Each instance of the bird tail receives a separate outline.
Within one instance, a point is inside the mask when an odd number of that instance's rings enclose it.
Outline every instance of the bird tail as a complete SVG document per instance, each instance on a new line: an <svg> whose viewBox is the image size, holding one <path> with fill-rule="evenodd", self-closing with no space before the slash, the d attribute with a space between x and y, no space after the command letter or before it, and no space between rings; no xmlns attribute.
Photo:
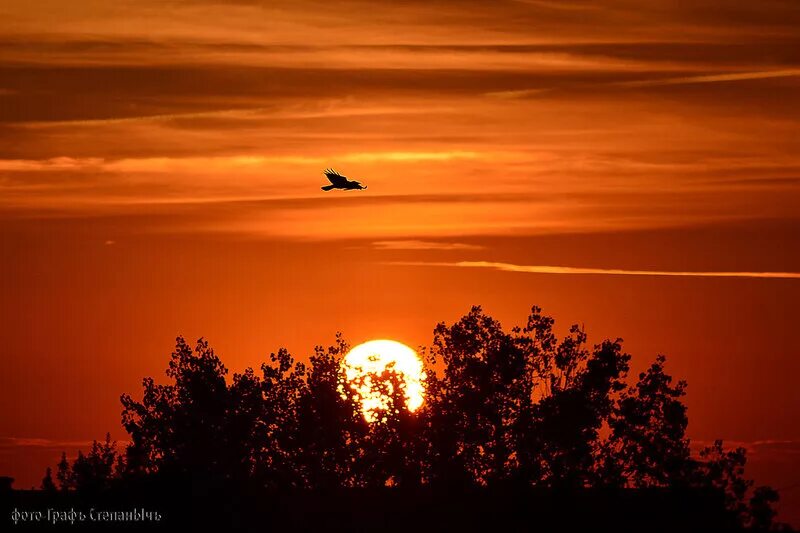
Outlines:
<svg viewBox="0 0 800 533"><path fill-rule="evenodd" d="M333 185L326 185L328 186L323 186L320 188L324 191L329 191L335 188L335 186Z"/></svg>

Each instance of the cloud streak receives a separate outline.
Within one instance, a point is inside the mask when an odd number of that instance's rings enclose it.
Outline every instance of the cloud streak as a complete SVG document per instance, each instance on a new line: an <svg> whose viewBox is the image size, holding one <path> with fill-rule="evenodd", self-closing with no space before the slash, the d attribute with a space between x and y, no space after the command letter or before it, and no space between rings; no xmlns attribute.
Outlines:
<svg viewBox="0 0 800 533"><path fill-rule="evenodd" d="M680 271L646 270L612 269L573 267L542 265L520 265L509 263L481 261L462 261L460 262L394 262L390 264L409 266L432 266L493 269L499 271L538 274L595 275L636 276L673 277L731 278L760 278L783 279L800 279L800 272L757 272L735 271Z"/></svg>
<svg viewBox="0 0 800 533"><path fill-rule="evenodd" d="M0 437L0 450L20 448L50 448L54 449L75 448L80 448L85 447L87 443L91 444L92 439L88 439L81 441L62 440L34 437Z"/></svg>
<svg viewBox="0 0 800 533"><path fill-rule="evenodd" d="M454 160L471 160L489 156L494 154L484 154L474 151L451 150L447 151L402 151L356 152L326 156L284 155L265 156L257 155L235 155L211 157L166 157L132 158L113 160L91 157L86 158L58 157L42 160L0 159L0 171L95 170L129 172L146 172L184 170L237 169L259 167L267 167L278 164L319 165L325 164L332 160L349 163L370 162L444 162Z"/></svg>
<svg viewBox="0 0 800 533"><path fill-rule="evenodd" d="M373 242L373 248L381 250L472 250L483 249L484 247L479 245L455 242L430 241L416 240L397 240L379 241Z"/></svg>
<svg viewBox="0 0 800 533"><path fill-rule="evenodd" d="M644 80L621 82L617 82L612 85L620 87L647 87L690 84L756 80L777 78L796 77L800 76L800 69L785 69L783 70L775 70L706 75L679 77L662 79Z"/></svg>
<svg viewBox="0 0 800 533"><path fill-rule="evenodd" d="M781 69L775 70L726 73L718 74L709 74L688 76L620 81L592 83L581 83L573 84L567 83L559 87L543 87L513 90L495 91L484 94L489 97L503 99L524 99L539 96L560 89L577 89L609 87L634 89L643 88L703 84L744 81L763 80L800 77L800 69Z"/></svg>

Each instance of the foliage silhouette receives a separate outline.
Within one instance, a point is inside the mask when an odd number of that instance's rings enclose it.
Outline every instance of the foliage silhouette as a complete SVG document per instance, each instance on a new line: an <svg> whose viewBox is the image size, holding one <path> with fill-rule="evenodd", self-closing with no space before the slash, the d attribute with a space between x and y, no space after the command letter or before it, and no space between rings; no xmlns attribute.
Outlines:
<svg viewBox="0 0 800 533"><path fill-rule="evenodd" d="M57 488L53 479L52 474L52 469L47 466L45 474L43 478L40 486L41 490L47 493L53 493L57 491Z"/></svg>
<svg viewBox="0 0 800 533"><path fill-rule="evenodd" d="M632 487L673 486L686 484L688 475L693 465L690 455L689 441L685 436L688 419L685 406L679 399L685 395L686 382L680 381L672 387L672 378L664 372L665 356L659 355L656 361L644 372L639 374L639 379L634 387L625 389L616 403L607 422L612 432L604 445L600 467L601 478L613 483L626 483Z"/></svg>
<svg viewBox="0 0 800 533"><path fill-rule="evenodd" d="M705 490L720 494L729 517L741 526L762 530L774 526L776 492L769 487L757 487L744 477L745 450L725 451L720 440L694 457L685 433L689 419L682 400L687 385L665 373L666 358L660 355L632 384L627 378L630 356L623 351L620 338L588 347L585 330L574 324L560 340L554 331L554 320L534 306L524 326L507 331L477 306L454 324L437 324L431 348L425 350L426 402L414 414L405 409L404 382L392 366L371 380L371 386L389 399L389 407L368 424L356 395L342 383L340 361L349 348L339 334L333 347L317 347L306 366L281 348L260 366L260 374L249 368L229 379L227 369L204 338L193 349L179 336L167 370L168 384L144 378L142 400L123 394L122 422L131 439L122 454L108 436L70 464L63 455L55 476L62 491L95 492L144 482L189 487L249 486L265 490L299 489L321 491L396 488L406 490L601 490ZM49 469L42 487L56 489Z"/></svg>

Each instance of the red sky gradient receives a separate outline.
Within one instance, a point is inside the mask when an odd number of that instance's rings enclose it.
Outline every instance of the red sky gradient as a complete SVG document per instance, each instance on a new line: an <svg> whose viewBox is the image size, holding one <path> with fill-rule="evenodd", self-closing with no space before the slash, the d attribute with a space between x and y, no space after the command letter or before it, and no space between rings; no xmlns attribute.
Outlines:
<svg viewBox="0 0 800 533"><path fill-rule="evenodd" d="M565 329L574 322L584 323L593 341L623 336L636 372L664 352L671 373L689 381L690 435L699 441L721 438L747 446L756 480L783 489L782 518L800 524L800 403L797 331L800 272L800 5L792 0L513 1L310 2L10 1L0 4L0 253L0 474L14 475L22 487L38 484L45 466L108 431L121 439L119 394L138 391L142 376L162 376L176 335L207 337L233 371L255 366L282 345L301 358L341 330L352 343L385 336L415 346L429 343L436 321L453 321L477 303L508 326L522 323L531 304L539 304ZM370 186L367 191L324 193L322 170L330 166ZM576 274L539 273L550 266L593 270ZM628 270L684 274L667 276L633 275ZM463 262L513 264L505 270Z"/></svg>

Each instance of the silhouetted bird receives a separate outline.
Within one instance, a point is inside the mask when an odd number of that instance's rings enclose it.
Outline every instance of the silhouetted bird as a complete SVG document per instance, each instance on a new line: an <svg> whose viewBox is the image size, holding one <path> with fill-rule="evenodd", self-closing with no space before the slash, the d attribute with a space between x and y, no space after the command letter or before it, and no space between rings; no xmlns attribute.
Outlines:
<svg viewBox="0 0 800 533"><path fill-rule="evenodd" d="M357 181L349 180L336 171L331 169L325 169L324 174L332 184L320 188L325 191L329 191L334 189L353 190L362 190L368 188Z"/></svg>

